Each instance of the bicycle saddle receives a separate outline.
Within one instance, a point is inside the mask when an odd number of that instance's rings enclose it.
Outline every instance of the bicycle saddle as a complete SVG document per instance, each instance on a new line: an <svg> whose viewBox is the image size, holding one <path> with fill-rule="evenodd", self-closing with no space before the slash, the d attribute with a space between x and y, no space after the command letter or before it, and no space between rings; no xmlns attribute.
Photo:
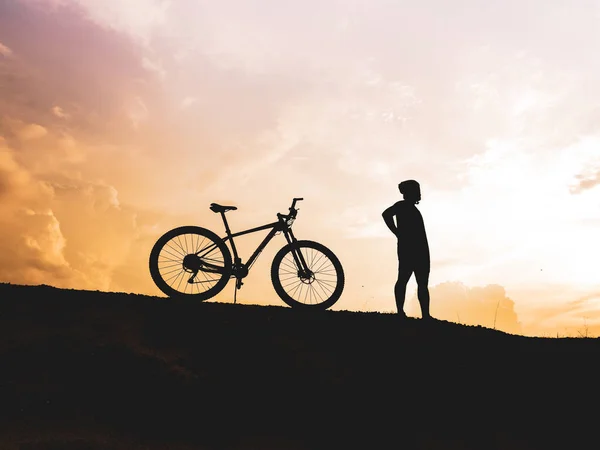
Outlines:
<svg viewBox="0 0 600 450"><path fill-rule="evenodd" d="M213 212L218 213L220 213L225 212L231 210L235 210L238 208L234 206L228 206L220 205L216 203L212 203L210 204L210 208Z"/></svg>

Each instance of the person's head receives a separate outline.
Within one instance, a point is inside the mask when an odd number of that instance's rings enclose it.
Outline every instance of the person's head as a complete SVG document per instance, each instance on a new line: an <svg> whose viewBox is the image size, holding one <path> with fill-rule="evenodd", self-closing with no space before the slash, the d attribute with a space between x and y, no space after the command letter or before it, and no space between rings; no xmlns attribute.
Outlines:
<svg viewBox="0 0 600 450"><path fill-rule="evenodd" d="M398 187L400 192L403 196L406 201L416 204L418 204L421 199L420 185L417 181L413 180L406 180L399 183Z"/></svg>

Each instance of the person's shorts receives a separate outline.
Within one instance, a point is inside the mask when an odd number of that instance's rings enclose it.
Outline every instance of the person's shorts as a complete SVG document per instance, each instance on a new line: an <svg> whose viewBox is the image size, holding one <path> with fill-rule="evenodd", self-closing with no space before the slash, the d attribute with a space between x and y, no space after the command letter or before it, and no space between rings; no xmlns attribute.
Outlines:
<svg viewBox="0 0 600 450"><path fill-rule="evenodd" d="M407 271L421 274L421 273L425 274L430 272L430 260L427 258L421 258L409 257L401 255L398 255L398 271Z"/></svg>

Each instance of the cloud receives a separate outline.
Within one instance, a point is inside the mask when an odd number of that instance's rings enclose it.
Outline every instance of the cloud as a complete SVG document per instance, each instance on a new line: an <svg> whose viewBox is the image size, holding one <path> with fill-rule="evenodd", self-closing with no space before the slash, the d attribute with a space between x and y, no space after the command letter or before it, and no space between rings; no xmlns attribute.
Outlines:
<svg viewBox="0 0 600 450"><path fill-rule="evenodd" d="M33 140L41 138L47 134L47 130L42 126L38 124L26 124L17 131L17 136L20 140L24 141Z"/></svg>
<svg viewBox="0 0 600 450"><path fill-rule="evenodd" d="M11 142L19 145L18 152L5 137L0 137L0 222L3 232L0 238L0 279L4 282L27 284L44 283L62 287L109 290L114 289L139 290L149 286L149 278L145 283L142 274L137 275L138 282L135 288L119 275L119 271L128 272L127 263L133 253L138 253L136 245L146 242L144 250L149 253L150 225L161 223L157 216L121 202L116 187L81 177L86 159L73 156L86 153L72 136L65 147L65 136L47 130L39 137L39 128L16 120L5 120L2 124L7 133L19 137Z"/></svg>
<svg viewBox="0 0 600 450"><path fill-rule="evenodd" d="M24 167L17 162L14 151L8 147L6 140L0 137L0 218L3 233L0 239L0 278L4 281L20 283L42 283L48 273L57 284L68 286L73 280L70 276L71 269L63 256L65 241L59 222L50 207L54 194L52 187L42 180L38 180Z"/></svg>
<svg viewBox="0 0 600 450"><path fill-rule="evenodd" d="M81 5L87 12L89 18L102 27L113 29L117 31L126 33L134 39L146 45L152 40L154 30L158 27L165 23L171 3L169 0L130 0L126 2L98 0L75 0L75 2Z"/></svg>
<svg viewBox="0 0 600 450"><path fill-rule="evenodd" d="M197 98L189 96L186 96L181 102L181 106L182 108L186 108L197 102Z"/></svg>
<svg viewBox="0 0 600 450"><path fill-rule="evenodd" d="M88 134L99 133L104 140L105 132L121 140L130 131L132 124L127 120L128 112L127 107L139 97L144 98L153 90L156 75L147 71L142 64L141 50L130 39L111 29L104 29L85 18L85 11L72 2L65 2L49 7L43 3L31 2L1 2L0 7L0 27L3 31L3 40L14 52L15 57L5 61L0 60L0 106L5 115L45 127L56 125L58 120L63 119L57 112L56 106L69 111L73 126Z"/></svg>
<svg viewBox="0 0 600 450"><path fill-rule="evenodd" d="M103 180L112 185L120 184L121 196L146 185L139 178L149 171L155 171L150 190L141 194L159 201L163 197L172 199L172 193L166 193L163 187L175 179L180 166L176 158L157 158L165 148L178 150L183 146L177 140L177 126L171 131L168 103L162 93L160 78L143 67L143 51L129 37L109 28L103 28L86 18L85 11L71 1L57 3L49 6L46 2L0 2L0 26L5 42L17 55L9 60L0 60L0 133L18 153L21 163L30 170L35 171L42 167L60 172L68 172L69 176L87 177L91 180ZM85 159L89 164L73 167ZM25 143L22 137L36 138ZM173 105L172 110L179 110L179 105ZM115 166L116 157L122 162ZM44 137L42 127L48 132Z"/></svg>
<svg viewBox="0 0 600 450"><path fill-rule="evenodd" d="M8 47L0 42L0 56L7 58L11 56L12 56L12 50Z"/></svg>
<svg viewBox="0 0 600 450"><path fill-rule="evenodd" d="M572 336L579 337L583 334L588 337L595 337L600 336L600 291L579 289L581 293L573 299L573 295L569 293L570 298L561 303L543 302L527 309L527 318L522 326L527 334L539 336Z"/></svg>
<svg viewBox="0 0 600 450"><path fill-rule="evenodd" d="M522 334L522 327L515 310L515 302L507 296L504 287L497 285L490 285L482 287L469 287L460 282L444 282L430 287L431 309L432 315L439 319L470 325L481 325L514 334ZM416 293L407 301L406 310L409 315L420 316L420 308Z"/></svg>
<svg viewBox="0 0 600 450"><path fill-rule="evenodd" d="M592 189L600 183L600 167L595 167L591 169L589 169L583 174L579 174L575 176L577 183L570 188L571 193L578 194L586 190Z"/></svg>
<svg viewBox="0 0 600 450"><path fill-rule="evenodd" d="M67 119L71 116L65 112L60 106L53 106L51 110L54 115L62 119Z"/></svg>
<svg viewBox="0 0 600 450"><path fill-rule="evenodd" d="M129 107L129 116L135 129L139 128L140 124L148 118L149 112L148 108L145 103L140 97L136 97L133 101Z"/></svg>
<svg viewBox="0 0 600 450"><path fill-rule="evenodd" d="M160 79L164 79L167 75L166 71L163 67L160 62L153 61L147 56L142 56L142 66L146 69L157 74Z"/></svg>

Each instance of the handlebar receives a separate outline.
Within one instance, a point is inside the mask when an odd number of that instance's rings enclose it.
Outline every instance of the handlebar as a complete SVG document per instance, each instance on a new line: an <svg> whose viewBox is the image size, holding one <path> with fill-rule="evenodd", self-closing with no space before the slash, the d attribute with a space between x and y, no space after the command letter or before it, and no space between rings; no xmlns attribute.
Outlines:
<svg viewBox="0 0 600 450"><path fill-rule="evenodd" d="M299 201L303 200L303 198L293 198L293 200L290 210L294 209L295 207L296 202Z"/></svg>
<svg viewBox="0 0 600 450"><path fill-rule="evenodd" d="M279 213L277 213L277 217L282 219L286 219L295 218L297 213L297 210L295 206L297 202L303 200L303 198L293 198L292 204L290 208L289 209L290 213L286 215Z"/></svg>

